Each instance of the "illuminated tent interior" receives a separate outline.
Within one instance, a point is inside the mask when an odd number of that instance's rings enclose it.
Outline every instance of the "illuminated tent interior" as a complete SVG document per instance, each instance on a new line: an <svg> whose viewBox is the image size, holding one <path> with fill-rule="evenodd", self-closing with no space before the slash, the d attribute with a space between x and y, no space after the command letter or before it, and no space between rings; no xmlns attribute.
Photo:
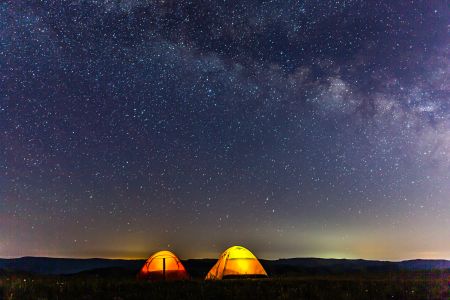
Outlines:
<svg viewBox="0 0 450 300"><path fill-rule="evenodd" d="M229 248L224 252L221 255L216 263L208 273L205 279L208 280L218 280L230 278L249 278L268 277L266 272L256 257L246 248L239 246L234 246Z"/></svg>
<svg viewBox="0 0 450 300"><path fill-rule="evenodd" d="M143 279L151 281L178 280L185 280L189 279L189 276L181 262L175 254L169 251L159 251L148 258L144 265L141 269L138 275L138 279Z"/></svg>

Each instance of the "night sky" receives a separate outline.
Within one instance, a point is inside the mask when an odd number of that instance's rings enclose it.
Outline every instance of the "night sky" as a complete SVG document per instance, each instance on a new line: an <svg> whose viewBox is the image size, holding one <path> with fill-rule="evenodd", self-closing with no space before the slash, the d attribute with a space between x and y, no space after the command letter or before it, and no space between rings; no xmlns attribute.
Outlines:
<svg viewBox="0 0 450 300"><path fill-rule="evenodd" d="M305 257L365 258L369 259L450 258L450 68L449 7L447 1L300 1L296 0L246 1L129 0L19 1L13 0L0 3L0 257L36 256L145 258L158 249L170 249L183 258L216 257L230 245L243 245L262 258Z"/></svg>

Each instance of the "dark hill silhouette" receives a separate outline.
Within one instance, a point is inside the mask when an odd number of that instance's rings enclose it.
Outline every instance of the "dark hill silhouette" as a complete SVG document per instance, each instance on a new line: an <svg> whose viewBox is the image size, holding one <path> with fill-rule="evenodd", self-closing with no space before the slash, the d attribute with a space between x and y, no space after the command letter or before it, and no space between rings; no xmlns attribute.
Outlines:
<svg viewBox="0 0 450 300"><path fill-rule="evenodd" d="M138 270L144 262L144 260L133 260L111 259L102 259L98 258L86 259L57 258L39 257L21 257L23 258L9 259L0 259L0 269L12 271L21 271L39 274L72 274L95 269L118 267L127 269Z"/></svg>
<svg viewBox="0 0 450 300"><path fill-rule="evenodd" d="M411 260L398 262L365 260L306 258L288 258L290 259L268 260L260 260L267 272L272 276L288 276L309 275L370 272L384 272L402 270L416 271L423 270L439 270L450 269L450 261L444 260ZM22 272L40 274L56 275L57 274L64 275L81 273L89 275L100 276L135 276L146 260L99 259L101 258L85 259L51 258L43 257L24 257L13 259L0 259L0 274L7 272ZM216 261L216 259L191 259L182 261L191 276L195 278L203 278Z"/></svg>
<svg viewBox="0 0 450 300"><path fill-rule="evenodd" d="M450 261L448 260L433 260L415 259L417 260L413 260L403 261L398 263L401 269L414 270L421 270L442 269L450 269Z"/></svg>

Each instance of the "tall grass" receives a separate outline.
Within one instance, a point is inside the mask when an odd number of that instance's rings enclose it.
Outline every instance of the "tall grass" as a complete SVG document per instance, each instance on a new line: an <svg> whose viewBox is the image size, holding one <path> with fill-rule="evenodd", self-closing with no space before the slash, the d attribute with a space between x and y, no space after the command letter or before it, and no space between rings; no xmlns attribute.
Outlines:
<svg viewBox="0 0 450 300"><path fill-rule="evenodd" d="M258 280L248 280L206 281L198 280L179 282L159 282L155 283L139 282L131 278L105 278L97 276L52 277L38 276L30 276L10 277L0 280L0 299L4 300L51 299L113 299L117 300L134 299L227 299L318 299L377 299L450 299L449 286L449 273L440 272L436 273L389 274L373 276L357 276L339 275L316 277L286 278L277 278Z"/></svg>

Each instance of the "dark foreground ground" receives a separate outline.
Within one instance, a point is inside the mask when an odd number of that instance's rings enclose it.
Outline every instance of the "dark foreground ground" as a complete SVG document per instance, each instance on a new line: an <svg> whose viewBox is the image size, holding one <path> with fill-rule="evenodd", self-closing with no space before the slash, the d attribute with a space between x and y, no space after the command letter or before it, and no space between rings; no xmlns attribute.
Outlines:
<svg viewBox="0 0 450 300"><path fill-rule="evenodd" d="M259 280L236 280L212 282L206 282L198 279L184 282L164 282L158 283L138 282L131 277L103 276L89 274L81 274L70 276L57 276L7 275L0 279L0 300L17 299L23 300L30 299L140 299L279 299L405 299L450 299L449 283L450 277L450 272L442 271L434 272L404 272L380 274L353 274L323 275L311 277L282 278L282 277Z"/></svg>

